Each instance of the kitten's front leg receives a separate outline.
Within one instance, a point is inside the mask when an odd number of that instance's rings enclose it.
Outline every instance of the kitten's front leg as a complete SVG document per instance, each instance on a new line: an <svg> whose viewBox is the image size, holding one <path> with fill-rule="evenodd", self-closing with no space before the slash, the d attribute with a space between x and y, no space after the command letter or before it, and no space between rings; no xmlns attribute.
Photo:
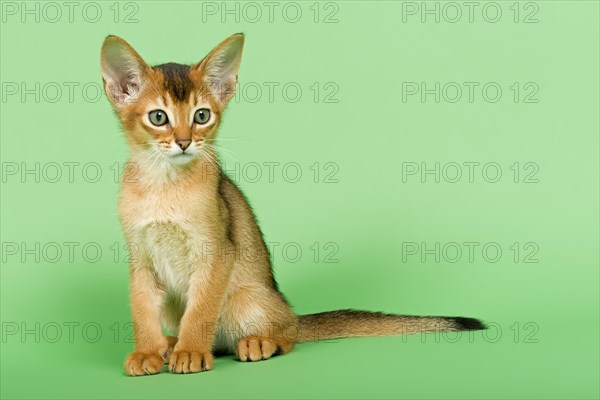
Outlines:
<svg viewBox="0 0 600 400"><path fill-rule="evenodd" d="M194 373L212 369L213 363L212 347L214 340L214 334L221 304L231 273L233 260L221 253L219 256L210 257L209 261L201 263L195 268L191 279L186 310L181 320L178 341L169 357L169 370L174 373Z"/></svg>
<svg viewBox="0 0 600 400"><path fill-rule="evenodd" d="M130 289L132 316L134 328L135 351L126 358L124 366L126 374L133 376L156 374L160 372L164 364L164 358L168 348L167 338L163 335L160 320L160 309L164 296L163 292L159 289L153 273L149 265L141 264L130 265Z"/></svg>

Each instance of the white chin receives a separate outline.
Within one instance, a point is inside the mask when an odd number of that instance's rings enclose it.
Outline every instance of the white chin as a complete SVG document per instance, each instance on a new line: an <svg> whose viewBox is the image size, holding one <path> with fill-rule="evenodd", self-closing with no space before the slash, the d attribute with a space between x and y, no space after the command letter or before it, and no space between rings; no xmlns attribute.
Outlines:
<svg viewBox="0 0 600 400"><path fill-rule="evenodd" d="M188 163L194 159L195 158L193 155L186 153L181 153L181 154L170 156L169 159L172 164L179 165L183 165Z"/></svg>

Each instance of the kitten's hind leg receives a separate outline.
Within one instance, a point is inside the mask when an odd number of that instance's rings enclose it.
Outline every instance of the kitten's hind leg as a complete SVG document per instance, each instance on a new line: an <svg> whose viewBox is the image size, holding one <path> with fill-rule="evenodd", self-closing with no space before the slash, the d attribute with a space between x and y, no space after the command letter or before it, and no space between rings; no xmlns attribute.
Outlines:
<svg viewBox="0 0 600 400"><path fill-rule="evenodd" d="M270 288L260 287L245 287L236 290L228 296L222 310L219 333L221 347L228 349L230 353L234 353L241 361L255 361L264 360L278 354L286 354L292 350L297 338L297 318L293 313L290 307L276 291Z"/></svg>
<svg viewBox="0 0 600 400"><path fill-rule="evenodd" d="M273 337L255 336L249 336L241 339L237 344L236 355L240 361L257 361L269 359L276 354L285 354L291 351L293 347L293 342L279 340L279 344L274 341L277 340Z"/></svg>

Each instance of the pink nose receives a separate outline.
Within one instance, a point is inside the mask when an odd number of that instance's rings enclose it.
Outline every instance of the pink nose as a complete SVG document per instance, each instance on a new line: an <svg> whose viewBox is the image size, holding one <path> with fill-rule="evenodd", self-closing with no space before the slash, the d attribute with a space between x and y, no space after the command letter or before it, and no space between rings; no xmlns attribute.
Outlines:
<svg viewBox="0 0 600 400"><path fill-rule="evenodd" d="M187 148L188 148L191 143L191 139L176 139L175 141L184 152Z"/></svg>

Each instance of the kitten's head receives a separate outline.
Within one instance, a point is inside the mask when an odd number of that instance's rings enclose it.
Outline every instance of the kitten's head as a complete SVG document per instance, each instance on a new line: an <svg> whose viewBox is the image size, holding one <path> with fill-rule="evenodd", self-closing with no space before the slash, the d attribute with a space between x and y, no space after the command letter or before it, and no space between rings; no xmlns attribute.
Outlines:
<svg viewBox="0 0 600 400"><path fill-rule="evenodd" d="M105 90L120 120L133 152L148 160L160 159L170 165L183 165L206 154L215 136L226 104L234 94L244 41L243 34L236 34L223 41L201 61L193 66L171 63L150 67L125 40L115 36L107 36L101 50L101 67Z"/></svg>

